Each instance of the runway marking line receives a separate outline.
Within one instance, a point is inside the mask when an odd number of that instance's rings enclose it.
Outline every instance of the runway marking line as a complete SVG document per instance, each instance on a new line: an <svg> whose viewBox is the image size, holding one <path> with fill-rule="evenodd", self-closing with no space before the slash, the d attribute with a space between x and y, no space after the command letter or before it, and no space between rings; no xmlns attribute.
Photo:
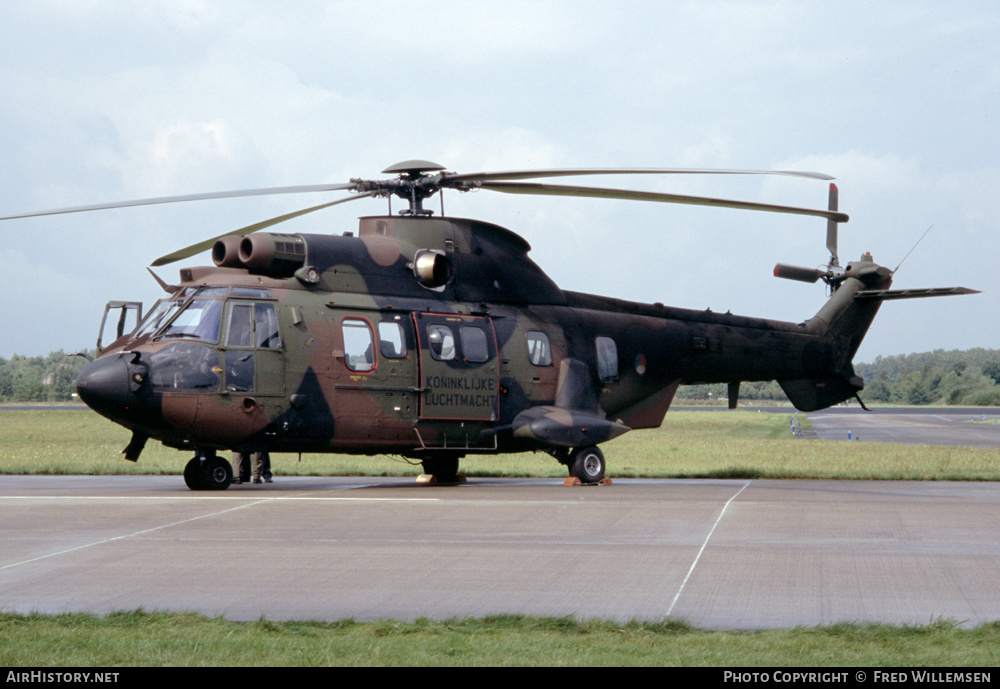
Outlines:
<svg viewBox="0 0 1000 689"><path fill-rule="evenodd" d="M177 526L206 518L214 517L264 503L285 500L299 500L382 501L393 500L384 498L321 498L299 497L284 498L280 497L269 497L265 498L247 498L245 503L226 509L138 531L109 538L22 561L0 566L0 571L70 553L84 549L146 534L156 531ZM162 497L84 496L1 496L0 500L23 499L40 499L85 500L110 499L133 500L174 500L191 498ZM234 500L240 498L200 498L203 499L225 499ZM416 499L422 501L437 501L437 499Z"/></svg>
<svg viewBox="0 0 1000 689"><path fill-rule="evenodd" d="M255 503L249 503L212 513L199 516L130 533L78 546L54 553L6 565L0 567L0 571L26 564L66 554L91 547L117 541L162 529L172 527L206 518L211 517L246 508Z"/></svg>
<svg viewBox="0 0 1000 689"><path fill-rule="evenodd" d="M331 501L356 502L441 502L441 498L383 498L361 497L326 497L292 496L244 497L239 496L225 497L217 497L199 496L195 497L179 496L78 496L68 495L64 496L56 495L20 495L16 496L0 496L0 501L5 500L107 500L164 501L203 501L210 500L233 501L239 500L254 503L260 503L274 501Z"/></svg>
<svg viewBox="0 0 1000 689"><path fill-rule="evenodd" d="M713 534L729 506L753 481L749 481L726 502L700 548L672 602L667 611L666 616L670 616L674 608L694 571Z"/></svg>

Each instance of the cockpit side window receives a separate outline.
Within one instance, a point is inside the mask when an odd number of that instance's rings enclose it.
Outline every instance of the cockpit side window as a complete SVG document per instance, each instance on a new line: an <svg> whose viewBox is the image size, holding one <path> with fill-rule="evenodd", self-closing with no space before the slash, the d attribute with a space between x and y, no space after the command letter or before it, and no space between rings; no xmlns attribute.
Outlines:
<svg viewBox="0 0 1000 689"><path fill-rule="evenodd" d="M252 343L252 306L248 304L235 304L231 306L227 341L227 345L231 347L249 347Z"/></svg>
<svg viewBox="0 0 1000 689"><path fill-rule="evenodd" d="M274 304L254 304L255 324L255 346L264 349L279 349L281 345L279 326Z"/></svg>
<svg viewBox="0 0 1000 689"><path fill-rule="evenodd" d="M276 312L274 304L258 303L253 304L235 302L230 304L230 311L226 341L228 347L254 347L262 349L280 349L280 334Z"/></svg>

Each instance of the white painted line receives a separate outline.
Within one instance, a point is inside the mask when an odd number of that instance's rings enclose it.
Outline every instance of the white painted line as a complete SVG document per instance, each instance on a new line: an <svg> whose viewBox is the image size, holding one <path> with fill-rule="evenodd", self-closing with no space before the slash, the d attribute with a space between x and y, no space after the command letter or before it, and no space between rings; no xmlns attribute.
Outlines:
<svg viewBox="0 0 1000 689"><path fill-rule="evenodd" d="M749 481L735 494L726 502L719 515L705 539L698 553L665 615L669 617L698 563L707 545L715 530L732 501L736 499L753 481Z"/></svg>
<svg viewBox="0 0 1000 689"><path fill-rule="evenodd" d="M26 564L66 554L91 547L129 538L159 530L195 521L209 517L217 516L251 506L257 503L248 503L210 514L203 515L131 533L118 536L71 548L58 552L2 566L0 571Z"/></svg>
<svg viewBox="0 0 1000 689"><path fill-rule="evenodd" d="M135 501L212 501L246 501L254 503L281 501L313 501L344 502L440 502L441 498L384 498L362 497L317 497L303 496L291 497L287 496L249 497L233 496L229 497L187 496L108 496L36 495L0 496L0 500L120 500Z"/></svg>
<svg viewBox="0 0 1000 689"><path fill-rule="evenodd" d="M318 497L277 497L241 498L234 496L229 498L204 496L176 497L152 496L53 496L0 496L0 500L95 500L172 501L237 500L246 501L241 504L215 512L186 519L78 546L46 555L0 566L0 571L26 564L70 553L91 547L129 538L207 518L217 516L256 505L282 501L329 501L352 502L439 502L441 499L429 498L399 499L379 498L340 498Z"/></svg>

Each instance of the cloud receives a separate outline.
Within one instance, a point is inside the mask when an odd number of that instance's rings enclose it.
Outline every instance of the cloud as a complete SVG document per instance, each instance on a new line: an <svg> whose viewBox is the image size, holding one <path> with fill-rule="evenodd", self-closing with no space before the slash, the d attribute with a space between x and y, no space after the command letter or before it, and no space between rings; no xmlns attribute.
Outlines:
<svg viewBox="0 0 1000 689"><path fill-rule="evenodd" d="M841 231L842 259L868 249L893 266L932 222L936 227L906 263L899 280L914 286L961 283L996 293L997 141L1000 11L989 3L909 3L903 7L757 2L639 2L626 7L596 2L411 3L158 1L124 5L94 1L42 0L0 4L0 212L220 189L331 182L370 176L401 159L426 158L458 171L589 166L679 166L818 170L838 176L842 206L853 218ZM748 212L609 201L480 194L446 194L446 211L509 226L532 242L534 259L566 288L798 321L817 310L823 291L769 277L774 261L813 265L826 261L823 221ZM318 202L312 198L278 197L140 209L3 224L5 265L30 259L30 271L93 298L93 304L23 295L39 325L4 334L0 346L24 353L43 353L53 322L65 330L87 308L87 342L106 299L159 295L143 269L153 257L217 234ZM598 180L594 183L816 207L826 205L826 185L810 179L702 177ZM897 317L884 307L865 351L894 355L898 347L993 346L997 326L971 326L963 301L925 311L941 321L898 343L880 325ZM385 211L381 201L360 201L286 225L289 232L353 231L356 215Z"/></svg>

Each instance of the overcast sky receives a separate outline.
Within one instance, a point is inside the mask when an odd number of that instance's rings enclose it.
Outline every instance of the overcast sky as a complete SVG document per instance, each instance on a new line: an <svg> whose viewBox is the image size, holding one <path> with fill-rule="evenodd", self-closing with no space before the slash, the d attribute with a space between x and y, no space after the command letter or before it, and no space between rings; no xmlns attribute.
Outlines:
<svg viewBox="0 0 1000 689"><path fill-rule="evenodd" d="M0 3L0 214L143 197L372 178L397 161L422 157L460 172L551 167L688 167L813 170L837 176L842 210L852 216L839 235L842 263L870 250L877 261L894 269L928 227L934 227L898 272L895 287L969 286L982 295L886 303L856 359L941 349L1000 348L1000 40L1000 6L995 2L580 2L391 2L152 0L36 0ZM817 312L825 298L824 287L774 279L773 264L824 265L825 221L756 212L629 202L513 196L485 192L445 195L447 213L497 222L523 235L533 246L532 257L564 288L636 300L799 322ZM163 294L145 268L160 255L259 220L336 198L328 194L201 202L10 221L0 223L1 357L93 347L105 302L114 299L140 299L148 307ZM786 177L586 179L587 183L825 208L827 183ZM361 200L285 224L281 232L342 232L356 229L356 216L385 212L385 201ZM176 265L158 271L169 282L177 281ZM209 264L207 253L179 265Z"/></svg>

